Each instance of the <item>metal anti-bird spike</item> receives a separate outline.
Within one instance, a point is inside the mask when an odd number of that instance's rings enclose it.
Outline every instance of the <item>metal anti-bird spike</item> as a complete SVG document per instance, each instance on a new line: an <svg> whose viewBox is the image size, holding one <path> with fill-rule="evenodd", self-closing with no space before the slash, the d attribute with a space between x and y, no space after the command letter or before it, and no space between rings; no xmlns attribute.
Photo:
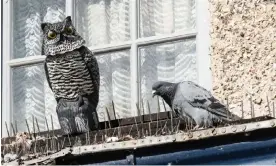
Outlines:
<svg viewBox="0 0 276 166"><path fill-rule="evenodd" d="M273 101L272 105L273 115L274 118L276 118L275 113L276 115L275 110L275 105Z"/></svg>
<svg viewBox="0 0 276 166"><path fill-rule="evenodd" d="M49 139L50 135L50 134L48 122L46 116L45 119L47 130L47 136Z"/></svg>
<svg viewBox="0 0 276 166"><path fill-rule="evenodd" d="M37 140L36 137L35 128L35 124L34 115L32 115L33 131L35 144L34 147L34 153L36 153Z"/></svg>
<svg viewBox="0 0 276 166"><path fill-rule="evenodd" d="M138 136L138 138L140 138L140 134L137 122L136 117L133 117L135 122L137 132Z"/></svg>
<svg viewBox="0 0 276 166"><path fill-rule="evenodd" d="M242 115L242 119L244 119L244 108L243 99L241 102L241 109Z"/></svg>
<svg viewBox="0 0 276 166"><path fill-rule="evenodd" d="M269 116L272 116L271 111L269 100L267 95L266 97L267 103L269 114Z"/></svg>
<svg viewBox="0 0 276 166"><path fill-rule="evenodd" d="M113 111L114 119L116 119L115 106L113 100L112 101L112 106L113 110L111 111Z"/></svg>
<svg viewBox="0 0 276 166"><path fill-rule="evenodd" d="M151 137L151 125L152 121L150 108L149 101L147 99L147 103L149 115L150 119L149 126L149 134Z"/></svg>
<svg viewBox="0 0 276 166"><path fill-rule="evenodd" d="M226 100L226 106L228 110L229 108L229 99L227 95ZM229 112L227 112L227 118L229 118Z"/></svg>
<svg viewBox="0 0 276 166"><path fill-rule="evenodd" d="M251 118L254 118L255 117L254 110L254 106L252 98L252 96L250 96L250 100L251 114Z"/></svg>
<svg viewBox="0 0 276 166"><path fill-rule="evenodd" d="M35 118L38 131L38 135L40 135L40 130L39 125L37 119L38 118Z"/></svg>
<svg viewBox="0 0 276 166"><path fill-rule="evenodd" d="M14 127L12 122L11 125L14 136L16 136L15 128Z"/></svg>
<svg viewBox="0 0 276 166"><path fill-rule="evenodd" d="M157 122L157 127L155 135L157 135L159 128L159 118L160 108L159 97L157 97L157 120L156 124Z"/></svg>
<svg viewBox="0 0 276 166"><path fill-rule="evenodd" d="M140 122L142 125L141 124L142 130L142 136L143 138L144 134L143 121L140 108L139 109L138 103L136 103L137 113L140 119Z"/></svg>
<svg viewBox="0 0 276 166"><path fill-rule="evenodd" d="M109 128L111 128L111 122L109 121L111 121L108 108L106 106L105 109L106 107L106 112L108 120Z"/></svg>
<svg viewBox="0 0 276 166"><path fill-rule="evenodd" d="M121 128L120 119L121 119L119 114L116 113L116 115L118 119L117 118L118 126L118 136L120 139L121 135Z"/></svg>
<svg viewBox="0 0 276 166"><path fill-rule="evenodd" d="M9 138L10 136L10 134L8 129L7 122L5 122L6 129L8 136Z"/></svg>

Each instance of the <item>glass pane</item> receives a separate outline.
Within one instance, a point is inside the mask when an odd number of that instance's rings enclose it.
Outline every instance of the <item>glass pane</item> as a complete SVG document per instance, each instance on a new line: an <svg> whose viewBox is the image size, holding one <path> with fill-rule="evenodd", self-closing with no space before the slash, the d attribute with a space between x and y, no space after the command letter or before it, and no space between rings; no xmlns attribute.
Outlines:
<svg viewBox="0 0 276 166"><path fill-rule="evenodd" d="M120 117L120 118L127 117L131 116L133 114L130 111L131 106L130 103L131 92L130 81L130 61L129 50L111 53L103 54L96 56L99 64L100 74L100 91L99 98L100 100L98 106L98 113L100 121L107 120L106 107L109 111L109 114L112 120L114 117L113 109L112 105L112 101L114 102L115 110L117 114L117 118Z"/></svg>
<svg viewBox="0 0 276 166"><path fill-rule="evenodd" d="M33 126L32 115L37 119L39 126L40 130L45 132L46 128L45 117L46 117L49 125L51 125L51 114L53 117L54 129L60 128L55 109L56 107L56 102L52 93L49 87L45 77L44 68L42 64L37 65L12 68L12 112L13 122L17 121L18 127L17 125L18 131L28 131L26 125L25 118L27 120L31 131L33 131Z"/></svg>
<svg viewBox="0 0 276 166"><path fill-rule="evenodd" d="M195 11L195 0L140 0L140 37L145 37L162 35L167 34L195 29L196 24L195 19L196 16Z"/></svg>
<svg viewBox="0 0 276 166"><path fill-rule="evenodd" d="M51 23L63 20L65 17L65 0L14 0L13 3L13 58L21 58L29 56L41 55L41 47L42 43L41 34L42 34L41 25L42 22L51 22Z"/></svg>
<svg viewBox="0 0 276 166"><path fill-rule="evenodd" d="M83 36L86 41L87 46L93 46L113 43L130 40L130 23L129 19L130 5L129 0L76 0L76 19L77 21L75 25L80 34Z"/></svg>
<svg viewBox="0 0 276 166"><path fill-rule="evenodd" d="M195 38L193 39L189 39L179 42L167 43L142 47L139 49L141 69L141 73L140 77L141 83L141 97L144 103L145 101L149 101L151 109L151 112L157 112L157 97L152 98L152 85L157 81L179 82L187 80L197 82L198 75L197 74L197 67L196 46L196 42ZM159 101L161 105L161 111L164 111L164 107L161 98ZM147 114L148 110L145 104L144 104L145 113ZM166 103L166 110L171 110Z"/></svg>

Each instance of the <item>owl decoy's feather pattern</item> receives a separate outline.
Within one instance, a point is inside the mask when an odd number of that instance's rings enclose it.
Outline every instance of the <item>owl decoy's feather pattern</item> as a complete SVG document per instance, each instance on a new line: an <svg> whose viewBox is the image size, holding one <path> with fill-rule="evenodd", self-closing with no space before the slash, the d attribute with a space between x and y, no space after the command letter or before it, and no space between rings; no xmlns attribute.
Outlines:
<svg viewBox="0 0 276 166"><path fill-rule="evenodd" d="M161 81L158 81L152 85L153 97L156 95L161 96L176 114L183 118L191 118L197 124L196 128L208 127L212 127L216 124L223 123L227 123L236 120L240 119L239 117L233 114L228 110L226 106L221 103L208 91L204 88L190 81L185 81L177 83L173 83Z"/></svg>
<svg viewBox="0 0 276 166"><path fill-rule="evenodd" d="M49 85L53 92L57 101L57 107L56 109L62 131L66 134L74 134L86 132L89 130L98 129L98 118L96 110L99 99L99 91L100 79L98 63L91 51L84 45L85 43L84 39L77 33L72 23L70 15L64 21L55 23L42 23L41 27L43 31L43 35L42 54L46 55L45 64L44 66L47 80Z"/></svg>

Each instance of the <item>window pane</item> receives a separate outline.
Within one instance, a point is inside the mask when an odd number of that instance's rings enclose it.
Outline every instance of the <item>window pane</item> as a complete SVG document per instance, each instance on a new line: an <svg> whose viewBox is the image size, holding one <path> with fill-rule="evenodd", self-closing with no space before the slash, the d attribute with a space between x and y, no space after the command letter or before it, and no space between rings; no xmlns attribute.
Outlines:
<svg viewBox="0 0 276 166"><path fill-rule="evenodd" d="M195 19L195 0L140 0L140 37L156 36L161 35L190 30L195 29L196 24Z"/></svg>
<svg viewBox="0 0 276 166"><path fill-rule="evenodd" d="M108 107L110 117L113 119L114 117L112 103L112 99L115 107L115 111L121 119L123 117L128 117L132 115L130 111L131 106L130 103L131 92L130 81L130 60L129 51L121 51L118 52L103 54L96 56L99 64L100 72L100 100L98 106L98 113L100 121L107 120L106 109Z"/></svg>
<svg viewBox="0 0 276 166"><path fill-rule="evenodd" d="M55 110L56 106L56 102L52 93L49 87L45 77L44 68L42 64L37 65L27 66L21 67L17 67L12 70L12 112L13 122L17 121L19 131L27 131L27 128L25 120L26 118L32 132L33 130L32 114L38 121L39 127L41 131L45 131L47 129L45 123L45 117L46 117L49 125L51 125L51 115L53 116L54 128L57 129L59 128L59 124Z"/></svg>
<svg viewBox="0 0 276 166"><path fill-rule="evenodd" d="M29 56L41 55L41 47L42 43L41 34L42 34L41 25L42 22L56 22L65 19L65 0L14 0L13 3L13 58L21 58Z"/></svg>
<svg viewBox="0 0 276 166"><path fill-rule="evenodd" d="M152 85L157 81L179 82L188 80L192 81L197 82L197 68L196 45L196 39L188 39L183 41L179 42L168 43L143 47L139 49L140 56L141 72L140 78L141 82L141 97L143 102L148 101L150 102L151 112L157 112L157 98L152 98ZM160 98L160 105L161 111L164 111L164 108L162 104L162 100ZM144 105L146 114L149 112L145 104ZM166 104L167 110L171 110L170 109Z"/></svg>
<svg viewBox="0 0 276 166"><path fill-rule="evenodd" d="M130 9L129 0L76 0L76 21L77 19L76 25L77 29L80 33L85 39L88 46L93 46L113 43L130 40L129 15Z"/></svg>

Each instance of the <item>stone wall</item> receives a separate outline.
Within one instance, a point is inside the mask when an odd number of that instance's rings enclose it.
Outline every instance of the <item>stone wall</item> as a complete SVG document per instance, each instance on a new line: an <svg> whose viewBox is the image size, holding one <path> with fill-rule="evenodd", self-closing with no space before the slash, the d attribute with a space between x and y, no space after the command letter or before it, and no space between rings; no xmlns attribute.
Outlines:
<svg viewBox="0 0 276 166"><path fill-rule="evenodd" d="M272 0L209 0L210 4L211 26L210 30L211 40L211 46L210 50L211 56L211 67L213 78L213 93L218 98L225 101L228 95L229 107L231 111L241 116L241 101L243 101L246 119L251 116L250 105L250 95L254 104L255 116L261 116L267 114L269 109L267 105L267 95L270 102L271 110L273 100L276 108L276 3Z"/></svg>

